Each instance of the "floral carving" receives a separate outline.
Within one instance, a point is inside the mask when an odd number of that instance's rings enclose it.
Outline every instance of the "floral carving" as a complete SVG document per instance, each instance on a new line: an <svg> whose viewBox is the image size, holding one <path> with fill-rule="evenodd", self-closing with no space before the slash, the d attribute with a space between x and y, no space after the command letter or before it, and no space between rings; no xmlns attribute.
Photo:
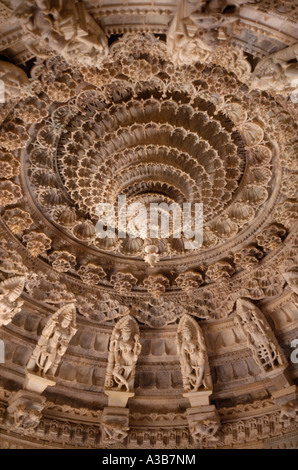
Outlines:
<svg viewBox="0 0 298 470"><path fill-rule="evenodd" d="M112 275L110 279L114 286L114 288L120 295L124 295L131 291L133 287L137 284L137 279L131 273L127 272L119 272L117 273Z"/></svg>
<svg viewBox="0 0 298 470"><path fill-rule="evenodd" d="M3 207L8 205L17 203L21 198L22 200L22 195L20 186L10 181L7 181L3 180L5 181L0 181L0 203Z"/></svg>
<svg viewBox="0 0 298 470"><path fill-rule="evenodd" d="M16 208L6 210L3 216L3 219L12 232L16 234L20 234L21 233L32 225L33 221L29 213L26 211L16 207Z"/></svg>
<svg viewBox="0 0 298 470"><path fill-rule="evenodd" d="M36 97L28 97L27 99L19 103L15 110L16 116L20 119L27 124L34 123L38 123L48 115L47 106L46 102Z"/></svg>
<svg viewBox="0 0 298 470"><path fill-rule="evenodd" d="M251 274L244 284L244 288L241 289L239 293L242 296L248 297L255 300L260 299L267 297L273 297L281 293L283 287L284 281L282 277L278 274L273 272L268 269L260 268L250 272Z"/></svg>
<svg viewBox="0 0 298 470"><path fill-rule="evenodd" d="M99 295L87 293L89 294L85 296L80 296L77 298L78 306L78 311L84 316L92 320L99 322L108 322L117 319L126 315L129 313L129 308L121 303L110 295L108 294Z"/></svg>
<svg viewBox="0 0 298 470"><path fill-rule="evenodd" d="M256 267L263 255L262 251L253 245L248 245L235 253L234 258L234 262L236 266L240 266L241 268L250 270Z"/></svg>
<svg viewBox="0 0 298 470"><path fill-rule="evenodd" d="M40 254L45 252L51 248L51 243L52 243L51 239L41 232L32 231L27 234L23 236L23 241L26 245L30 252L33 256L39 256Z"/></svg>
<svg viewBox="0 0 298 470"><path fill-rule="evenodd" d="M183 315L187 313L187 310L184 306L177 302L171 301L165 301L163 297L156 298L152 297L150 300L142 302L138 305L134 307L132 313L140 322L145 324L152 328L162 328L167 325L176 322Z"/></svg>
<svg viewBox="0 0 298 470"><path fill-rule="evenodd" d="M12 152L6 152L0 151L0 167L1 177L7 179L9 179L18 174L19 174L19 170L20 164L18 160L17 160Z"/></svg>
<svg viewBox="0 0 298 470"><path fill-rule="evenodd" d="M105 278L106 274L103 268L99 265L95 263L89 262L90 263L82 264L78 270L78 274L84 283L88 284L93 285L99 284L100 280Z"/></svg>
<svg viewBox="0 0 298 470"><path fill-rule="evenodd" d="M69 292L66 285L57 280L57 278L54 273L50 276L46 276L42 271L37 273L31 273L26 282L25 288L29 295L34 299L41 302L45 302L51 304L60 304L72 301L75 299L73 293Z"/></svg>
<svg viewBox="0 0 298 470"><path fill-rule="evenodd" d="M230 262L225 260L222 260L210 265L206 271L206 275L212 282L216 281L228 279L235 271L234 267L232 266Z"/></svg>
<svg viewBox="0 0 298 470"><path fill-rule="evenodd" d="M2 124L0 132L0 144L5 150L11 151L25 146L29 137L29 136L24 126L14 124L10 122Z"/></svg>
<svg viewBox="0 0 298 470"><path fill-rule="evenodd" d="M59 79L52 82L47 85L46 91L49 97L53 101L62 102L66 102L70 100L75 94L76 85L75 81L71 79L70 75L66 74L65 73L64 77Z"/></svg>
<svg viewBox="0 0 298 470"><path fill-rule="evenodd" d="M154 274L149 276L145 279L144 280L143 284L146 289L152 296L157 298L161 296L166 290L170 285L168 278L160 274Z"/></svg>
<svg viewBox="0 0 298 470"><path fill-rule="evenodd" d="M193 271L187 271L180 274L179 275L175 280L176 284L184 291L189 295L191 295L203 282L203 278L201 274Z"/></svg>
<svg viewBox="0 0 298 470"><path fill-rule="evenodd" d="M58 251L53 251L49 256L49 261L51 262L54 269L59 272L66 272L75 267L76 263L76 258L73 254L66 250L56 250Z"/></svg>
<svg viewBox="0 0 298 470"><path fill-rule="evenodd" d="M256 238L258 242L259 245L264 248L265 251L271 251L276 249L279 248L286 234L286 230L283 226L275 225L277 224L273 224L271 225L266 227L262 230L260 234L258 234Z"/></svg>

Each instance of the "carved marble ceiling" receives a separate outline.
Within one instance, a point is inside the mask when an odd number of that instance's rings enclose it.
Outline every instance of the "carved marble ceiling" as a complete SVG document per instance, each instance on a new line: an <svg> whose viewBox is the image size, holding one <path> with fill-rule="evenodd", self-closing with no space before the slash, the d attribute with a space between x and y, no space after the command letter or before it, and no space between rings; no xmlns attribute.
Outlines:
<svg viewBox="0 0 298 470"><path fill-rule="evenodd" d="M292 360L293 342L298 336L297 291L297 199L298 5L296 0L126 1L0 1L0 17L0 95L0 281L0 337L5 347L5 361L0 367L0 430L2 447L188 448L297 447L297 364ZM128 202L155 203L203 203L204 217L203 245L198 249L186 250L183 238L97 238L96 228L98 203L111 203L117 208L118 195L125 195Z"/></svg>

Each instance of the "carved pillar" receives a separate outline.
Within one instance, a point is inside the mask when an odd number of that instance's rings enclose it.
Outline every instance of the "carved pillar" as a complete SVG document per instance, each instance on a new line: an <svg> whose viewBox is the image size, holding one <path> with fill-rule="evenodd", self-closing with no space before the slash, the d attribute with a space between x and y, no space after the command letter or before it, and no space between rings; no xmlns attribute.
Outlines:
<svg viewBox="0 0 298 470"><path fill-rule="evenodd" d="M215 406L210 404L210 397L213 391L212 383L206 346L202 331L194 318L188 315L184 315L179 322L177 333L177 346L181 367L184 391L183 396L189 399L191 407L187 409L186 413L190 431L194 441L199 447L211 445L218 440L216 434L220 426L220 421Z"/></svg>
<svg viewBox="0 0 298 470"><path fill-rule="evenodd" d="M251 350L254 358L260 369L260 374L262 377L271 378L274 384L274 388L278 389L290 385L284 375L284 371L288 367L288 363L284 354L270 326L262 312L250 301L244 298L239 298L236 305L237 314L234 319L234 323L240 327L247 340L247 345Z"/></svg>
<svg viewBox="0 0 298 470"><path fill-rule="evenodd" d="M103 444L110 445L123 442L128 435L129 427L129 410L126 406L129 398L134 396L134 389L135 367L141 348L139 340L139 328L135 319L132 316L128 315L118 321L112 333L110 341L108 363L105 382L105 393L108 397L108 406L103 409L102 417L101 421L103 430L102 439Z"/></svg>

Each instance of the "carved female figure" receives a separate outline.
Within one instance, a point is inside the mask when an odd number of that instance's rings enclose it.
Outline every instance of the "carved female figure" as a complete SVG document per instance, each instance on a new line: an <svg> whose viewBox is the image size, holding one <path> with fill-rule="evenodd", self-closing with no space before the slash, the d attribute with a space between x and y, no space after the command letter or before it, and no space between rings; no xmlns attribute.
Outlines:
<svg viewBox="0 0 298 470"><path fill-rule="evenodd" d="M43 330L42 334L34 351L27 365L27 370L32 370L33 371L37 368L43 374L50 373L50 375L54 375L57 369L59 363L66 350L71 339L77 330L75 327L75 312L76 312L74 304L71 304L58 310L49 320Z"/></svg>
<svg viewBox="0 0 298 470"><path fill-rule="evenodd" d="M108 369L106 379L106 388L121 390L124 386L126 391L130 391L133 386L135 367L141 347L139 340L139 334L138 327L135 320L132 317L128 316L123 319L124 323L120 320L116 326L111 338L109 352L110 350Z"/></svg>
<svg viewBox="0 0 298 470"><path fill-rule="evenodd" d="M208 390L207 377L208 361L206 348L202 333L194 319L186 315L181 319L178 329L177 336L178 352L181 364L184 387L187 392L197 392L202 387Z"/></svg>

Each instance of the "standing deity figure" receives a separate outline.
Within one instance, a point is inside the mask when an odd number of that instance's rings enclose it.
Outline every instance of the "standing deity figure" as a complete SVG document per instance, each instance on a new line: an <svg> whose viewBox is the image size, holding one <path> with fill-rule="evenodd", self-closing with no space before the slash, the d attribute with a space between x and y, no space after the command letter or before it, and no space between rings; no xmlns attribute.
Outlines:
<svg viewBox="0 0 298 470"><path fill-rule="evenodd" d="M181 365L184 388L186 392L197 392L202 389L209 390L212 388L208 361L207 350L202 332L199 326L193 318L188 315L184 315L179 324L177 334L177 347Z"/></svg>
<svg viewBox="0 0 298 470"><path fill-rule="evenodd" d="M14 14L20 21L26 35L25 40L27 46L31 53L39 57L46 58L51 51L55 51L62 55L66 60L75 60L86 65L96 65L99 60L108 53L108 42L104 32L91 16L87 12L83 3L78 0L37 0L33 1L24 0L16 10ZM42 44L41 50L37 50L36 45L41 38Z"/></svg>
<svg viewBox="0 0 298 470"><path fill-rule="evenodd" d="M246 299L237 299L237 314L234 320L235 324L240 326L256 361L260 368L264 372L269 372L283 365L287 365L287 362L281 349L268 323L263 314L253 303Z"/></svg>
<svg viewBox="0 0 298 470"><path fill-rule="evenodd" d="M19 298L24 288L26 277L24 276L15 276L0 282L0 326L9 324L13 318L16 313L20 312L23 302L24 301Z"/></svg>
<svg viewBox="0 0 298 470"><path fill-rule="evenodd" d="M105 390L115 390L131 392L133 390L135 373L135 368L141 349L141 345L139 341L139 329L136 320L128 314L118 322L115 327L110 341L108 365L105 384Z"/></svg>
<svg viewBox="0 0 298 470"><path fill-rule="evenodd" d="M31 356L28 362L27 369L29 371L40 373L43 375L47 374L54 376L62 357L65 353L71 339L77 331L76 326L76 308L74 303L71 303L61 308L50 317L45 326L39 339L38 343Z"/></svg>

